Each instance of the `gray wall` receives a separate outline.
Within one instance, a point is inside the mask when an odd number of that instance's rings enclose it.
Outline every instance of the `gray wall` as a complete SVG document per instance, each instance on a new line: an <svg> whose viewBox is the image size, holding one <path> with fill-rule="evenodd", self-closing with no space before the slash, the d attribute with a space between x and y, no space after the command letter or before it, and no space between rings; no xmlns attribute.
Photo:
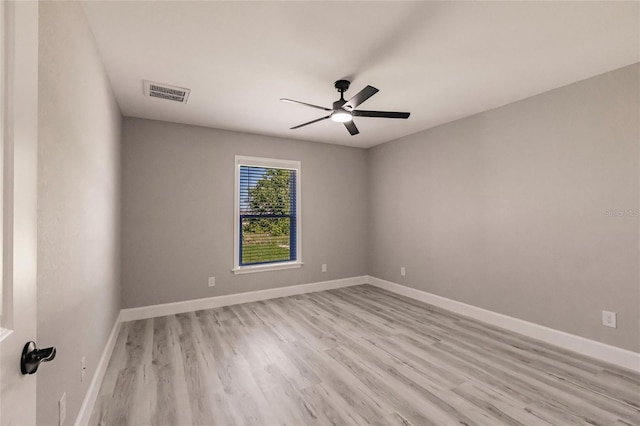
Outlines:
<svg viewBox="0 0 640 426"><path fill-rule="evenodd" d="M67 400L67 424L73 424L120 308L119 261L119 197L121 115L113 97L79 2L40 2L39 61L38 234L38 270L37 274L38 330L37 343L42 346L55 345L58 350L57 358L49 365L45 365L37 372L37 421L39 425L57 425L58 399L66 392ZM87 362L86 380L80 383L80 360L84 354Z"/></svg>
<svg viewBox="0 0 640 426"><path fill-rule="evenodd" d="M358 276L367 274L367 248L365 244L367 227L366 152L360 149L246 134L142 119L125 118L123 130L123 172L122 259L123 307L135 307ZM234 178L235 155L301 160L302 216L302 268L240 275L233 274ZM206 281L209 276L216 276L216 286L209 288ZM321 272L322 263L329 265L326 273Z"/></svg>
<svg viewBox="0 0 640 426"><path fill-rule="evenodd" d="M369 261L371 275L479 307L635 351L640 351L639 206L639 66L634 65L376 147L368 152L370 188ZM601 326L601 310L618 312L618 329ZM400 266L406 266L406 277L400 277Z"/></svg>

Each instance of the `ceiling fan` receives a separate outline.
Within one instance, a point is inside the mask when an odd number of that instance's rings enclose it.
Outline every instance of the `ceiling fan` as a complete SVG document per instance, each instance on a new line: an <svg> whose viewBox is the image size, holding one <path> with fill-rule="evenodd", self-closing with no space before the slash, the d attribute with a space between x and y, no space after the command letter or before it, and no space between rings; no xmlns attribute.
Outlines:
<svg viewBox="0 0 640 426"><path fill-rule="evenodd" d="M332 109L294 100L283 98L279 100L283 101L300 104L310 107L330 112L329 115L290 128L292 130L330 118L336 122L342 122L352 136L357 135L359 131L353 121L352 117L369 117L386 118L407 119L411 113L407 112L371 111L354 109L379 91L378 89L369 85L347 101L344 98L344 92L350 87L350 81L346 80L339 80L334 83L335 87L340 94L340 99L334 102Z"/></svg>

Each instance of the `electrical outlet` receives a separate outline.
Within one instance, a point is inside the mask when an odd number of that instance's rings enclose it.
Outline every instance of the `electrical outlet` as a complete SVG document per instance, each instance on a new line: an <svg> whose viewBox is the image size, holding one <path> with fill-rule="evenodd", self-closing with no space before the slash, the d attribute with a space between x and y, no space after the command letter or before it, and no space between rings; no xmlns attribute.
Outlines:
<svg viewBox="0 0 640 426"><path fill-rule="evenodd" d="M322 264L321 269L322 272L327 272L327 266L326 264Z"/></svg>
<svg viewBox="0 0 640 426"><path fill-rule="evenodd" d="M605 327L606 326L614 328L617 328L617 325L616 312L602 311L602 323Z"/></svg>
<svg viewBox="0 0 640 426"><path fill-rule="evenodd" d="M84 355L81 359L81 377L80 375L81 382L84 382L86 371L86 360Z"/></svg>
<svg viewBox="0 0 640 426"><path fill-rule="evenodd" d="M66 393L65 391L59 401L59 426L63 425L66 419Z"/></svg>
<svg viewBox="0 0 640 426"><path fill-rule="evenodd" d="M406 271L404 266L403 265L400 269L400 272L401 276L405 276L406 275Z"/></svg>
<svg viewBox="0 0 640 426"><path fill-rule="evenodd" d="M209 277L208 280L208 286L210 287L214 287L215 285L215 277Z"/></svg>

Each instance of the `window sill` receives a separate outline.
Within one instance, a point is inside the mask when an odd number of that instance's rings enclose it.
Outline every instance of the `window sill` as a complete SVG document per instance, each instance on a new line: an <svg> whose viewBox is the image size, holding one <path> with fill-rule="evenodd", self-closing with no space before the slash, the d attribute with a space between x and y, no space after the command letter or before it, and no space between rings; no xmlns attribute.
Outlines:
<svg viewBox="0 0 640 426"><path fill-rule="evenodd" d="M301 262L291 262L289 263L283 263L263 265L237 267L231 270L235 274L242 274L262 272L291 269L298 268L302 267L303 263Z"/></svg>

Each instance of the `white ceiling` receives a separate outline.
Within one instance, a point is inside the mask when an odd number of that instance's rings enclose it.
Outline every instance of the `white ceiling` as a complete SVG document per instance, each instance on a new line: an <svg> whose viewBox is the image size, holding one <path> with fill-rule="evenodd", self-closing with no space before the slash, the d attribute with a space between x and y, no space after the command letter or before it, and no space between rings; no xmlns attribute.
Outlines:
<svg viewBox="0 0 640 426"><path fill-rule="evenodd" d="M640 61L639 2L393 2L284 2L90 1L82 3L123 115L313 141L361 147L369 147ZM332 84L343 77L352 81L347 99L369 84L381 90L359 108L412 112L409 120L355 118L361 134L351 137L343 125L328 120L293 131L289 127L326 115L323 111L278 101L284 97L329 107L339 96ZM187 105L143 97L143 79L193 89Z"/></svg>

